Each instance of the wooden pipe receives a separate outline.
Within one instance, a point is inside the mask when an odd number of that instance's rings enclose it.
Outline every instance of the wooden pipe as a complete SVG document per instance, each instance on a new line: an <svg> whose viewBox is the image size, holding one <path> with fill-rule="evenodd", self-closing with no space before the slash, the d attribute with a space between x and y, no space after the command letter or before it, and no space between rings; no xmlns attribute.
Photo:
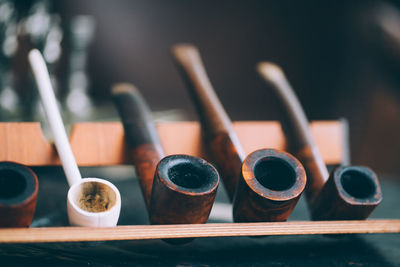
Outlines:
<svg viewBox="0 0 400 267"><path fill-rule="evenodd" d="M286 221L297 202L306 184L306 177L305 172L299 161L287 153L271 149L264 149L256 151L246 157L239 141L234 131L230 120L218 98L208 78L197 48L191 45L174 45L172 51L179 69L188 86L187 87L197 110L202 127L203 140L209 156L215 163L222 177L226 189L231 201L233 201L233 219L238 222L261 221Z"/></svg>
<svg viewBox="0 0 400 267"><path fill-rule="evenodd" d="M38 190L38 180L36 174L28 167L12 162L0 162L0 227L29 227L33 219L36 206Z"/></svg>
<svg viewBox="0 0 400 267"><path fill-rule="evenodd" d="M165 157L151 113L145 101L138 90L129 84L118 84L112 88L112 96L124 126L125 135L132 161L135 166L147 208L149 212L150 222L154 224L177 224L206 223L215 198L219 181L219 174L213 166L202 159L186 155L173 155Z"/></svg>
<svg viewBox="0 0 400 267"><path fill-rule="evenodd" d="M356 166L342 167L337 168L329 175L327 168L311 133L307 119L303 109L298 99L280 67L272 63L266 62L258 63L257 69L262 78L271 85L278 97L284 107L285 115L285 119L282 123L282 127L286 135L289 149L295 154L305 167L307 174L306 196L312 218L316 220L366 219L369 215L382 200L382 195L378 179L375 173L367 167Z"/></svg>
<svg viewBox="0 0 400 267"><path fill-rule="evenodd" d="M262 149L250 153L245 159L242 165L240 176L233 205L233 217L236 222L271 221L277 222L287 220L298 201L306 185L306 176L304 168L298 160L288 153L272 149Z"/></svg>
<svg viewBox="0 0 400 267"><path fill-rule="evenodd" d="M175 60L185 82L198 114L202 129L202 138L208 154L217 166L219 171L222 175L223 182L226 190L231 201L233 201L236 187L240 176L242 163L246 156L237 136L233 129L231 121L219 100L208 78L197 48L191 45L183 45L175 45L172 50Z"/></svg>

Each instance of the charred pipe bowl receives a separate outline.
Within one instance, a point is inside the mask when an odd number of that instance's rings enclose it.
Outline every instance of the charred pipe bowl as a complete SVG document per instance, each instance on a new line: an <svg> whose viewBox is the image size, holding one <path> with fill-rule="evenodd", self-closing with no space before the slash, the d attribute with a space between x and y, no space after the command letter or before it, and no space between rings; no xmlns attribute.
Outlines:
<svg viewBox="0 0 400 267"><path fill-rule="evenodd" d="M299 161L290 154L272 149L263 149L254 152L248 155L245 160L242 167L242 176L239 182L237 189L233 207L233 217L236 222L278 221L286 221L301 195L306 185L306 176L304 168Z"/></svg>
<svg viewBox="0 0 400 267"><path fill-rule="evenodd" d="M219 175L215 168L210 164L204 160L196 157L185 155L172 155L164 158L159 162L157 166L153 184L150 206L150 220L152 224L177 224L206 223L215 198L219 181Z"/></svg>
<svg viewBox="0 0 400 267"><path fill-rule="evenodd" d="M28 167L12 162L0 162L0 227L29 227L33 219L36 205L38 190L38 180L35 173Z"/></svg>
<svg viewBox="0 0 400 267"><path fill-rule="evenodd" d="M382 200L382 194L379 182L376 174L369 168L361 166L343 166L335 169L331 174L328 180L312 204L311 215L314 220L362 220L367 218Z"/></svg>

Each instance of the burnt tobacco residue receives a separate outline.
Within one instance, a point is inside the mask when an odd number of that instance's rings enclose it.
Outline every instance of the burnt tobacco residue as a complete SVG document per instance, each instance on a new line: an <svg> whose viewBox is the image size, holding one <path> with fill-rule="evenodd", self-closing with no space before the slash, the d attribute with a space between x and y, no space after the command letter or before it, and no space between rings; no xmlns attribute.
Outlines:
<svg viewBox="0 0 400 267"><path fill-rule="evenodd" d="M107 211L110 206L111 201L109 198L107 191L106 186L100 183L92 182L83 184L82 192L81 196L79 200L79 204L80 208L86 211L93 212L102 212Z"/></svg>

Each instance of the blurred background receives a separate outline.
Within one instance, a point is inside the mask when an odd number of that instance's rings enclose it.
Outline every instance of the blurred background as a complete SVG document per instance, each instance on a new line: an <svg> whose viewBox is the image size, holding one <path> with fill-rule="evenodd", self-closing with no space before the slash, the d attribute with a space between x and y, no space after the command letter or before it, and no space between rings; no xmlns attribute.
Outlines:
<svg viewBox="0 0 400 267"><path fill-rule="evenodd" d="M140 1L118 0L18 1L0 0L0 120L5 121L45 121L27 60L27 53L33 46L42 51L48 64L66 122L97 120L118 120L116 112L110 102L109 92L112 84L118 82L131 82L139 88L159 120L196 120L196 116L183 83L172 61L169 47L178 42L189 42L198 46L212 83L232 120L279 120L280 116L274 95L255 71L255 65L262 60L272 61L282 66L299 97L310 120L334 120L345 117L349 120L352 164L368 165L389 177L397 177L400 172L400 122L400 3L395 1L243 1L224 1L144 0Z"/></svg>

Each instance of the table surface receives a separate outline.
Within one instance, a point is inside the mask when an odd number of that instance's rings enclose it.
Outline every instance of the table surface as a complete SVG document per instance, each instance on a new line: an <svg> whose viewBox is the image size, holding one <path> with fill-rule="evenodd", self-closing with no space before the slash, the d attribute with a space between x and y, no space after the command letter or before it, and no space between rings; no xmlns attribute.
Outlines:
<svg viewBox="0 0 400 267"><path fill-rule="evenodd" d="M400 266L400 234L366 234L364 235L334 235L275 236L254 238L245 237L211 238L198 238L185 245L171 245L159 240L92 242L42 244L0 244L0 266L38 265L119 266L133 265L141 266L266 266ZM35 168L34 171L38 174L40 186L37 207L32 227L55 226L68 225L66 206L66 195L68 188L61 167ZM81 168L84 177L109 178L120 190L123 201L119 225L148 224L147 214L133 167L106 167L104 168ZM390 179L381 179L384 200L370 218L400 218L400 196L400 183ZM290 220L309 220L306 203L302 198L291 215ZM227 199L224 190L220 187L217 197L217 203L226 203ZM213 217L210 222L220 222L217 217Z"/></svg>

